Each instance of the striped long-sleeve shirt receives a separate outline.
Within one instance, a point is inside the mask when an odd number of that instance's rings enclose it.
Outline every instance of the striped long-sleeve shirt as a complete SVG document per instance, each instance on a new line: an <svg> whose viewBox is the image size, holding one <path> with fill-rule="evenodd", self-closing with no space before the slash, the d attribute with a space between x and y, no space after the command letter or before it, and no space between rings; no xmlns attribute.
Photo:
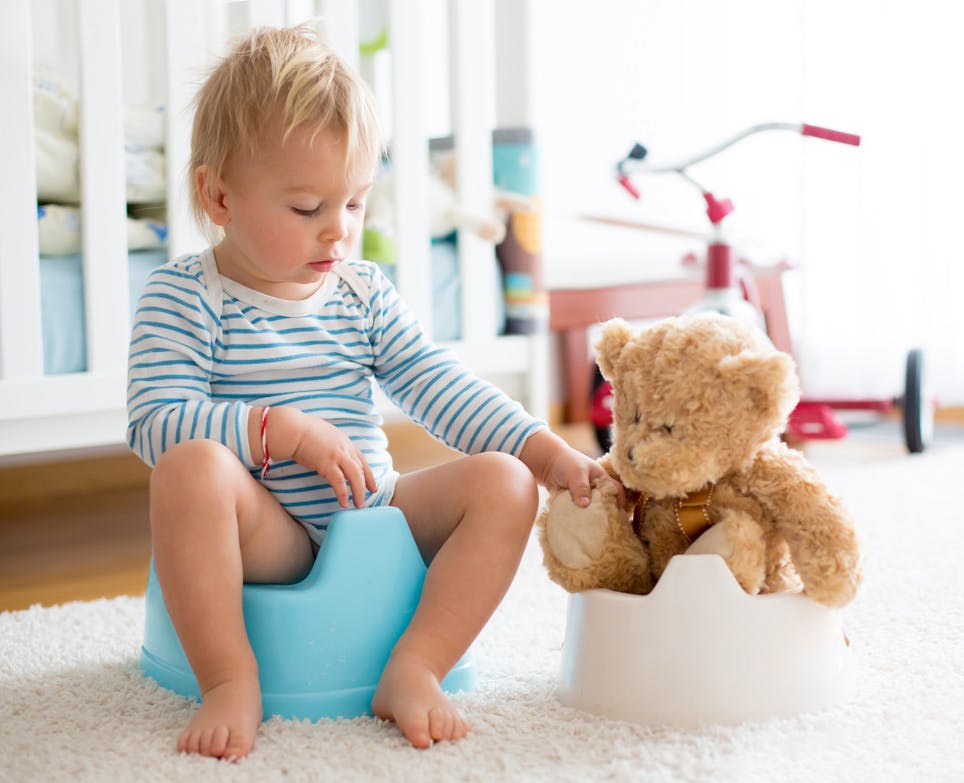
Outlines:
<svg viewBox="0 0 964 783"><path fill-rule="evenodd" d="M368 505L389 503L397 479L375 402L373 384L377 382L394 404L448 445L469 454L498 449L518 456L528 435L545 426L495 387L471 374L451 352L431 343L390 282L373 263L358 261L343 261L311 298L301 301L280 300L250 289L219 275L212 250L179 258L153 271L137 306L130 345L128 381L128 443L149 466L170 446L186 439L209 438L226 445L258 477L246 435L250 406L289 405L322 418L344 431L362 451L373 471L378 489L365 499ZM290 460L275 464L263 483L317 542L323 537L329 516L339 509L334 491L324 478Z"/></svg>

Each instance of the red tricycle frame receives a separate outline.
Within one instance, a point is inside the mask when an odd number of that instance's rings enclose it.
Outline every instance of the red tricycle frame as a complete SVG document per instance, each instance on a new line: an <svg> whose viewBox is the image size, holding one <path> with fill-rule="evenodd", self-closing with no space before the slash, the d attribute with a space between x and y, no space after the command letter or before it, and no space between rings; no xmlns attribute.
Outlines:
<svg viewBox="0 0 964 783"><path fill-rule="evenodd" d="M677 174L700 190L713 231L708 239L704 280L672 280L631 283L609 288L555 290L550 292L550 328L563 334L569 421L593 421L601 447L607 449L611 420L611 391L597 371L593 377L586 342L588 326L618 316L629 319L644 319L669 316L688 310L714 310L735 316L760 320L776 348L793 355L782 283L782 268L754 269L736 264L732 247L723 232L723 221L734 209L729 199L718 198L695 180L687 168L720 153L744 138L765 131L782 130L858 147L861 137L808 124L790 123L766 123L754 125L701 154L675 164L652 166L647 162L647 150L638 142L616 166L617 181L636 199L641 195L630 175L634 171ZM803 399L791 414L786 435L796 440L841 438L847 433L847 427L836 415L834 410L860 410L886 413L898 408L902 409L905 442L910 453L923 452L932 435L934 405L923 390L923 352L915 348L907 355L904 395L888 399ZM606 222L664 232L669 229L633 221L594 218ZM703 236L695 232L680 231L688 236Z"/></svg>

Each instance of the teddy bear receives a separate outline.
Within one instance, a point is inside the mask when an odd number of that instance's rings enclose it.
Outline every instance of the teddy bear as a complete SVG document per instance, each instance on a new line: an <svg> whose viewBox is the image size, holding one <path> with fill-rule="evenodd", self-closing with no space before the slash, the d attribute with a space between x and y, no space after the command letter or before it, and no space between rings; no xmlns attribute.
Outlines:
<svg viewBox="0 0 964 783"><path fill-rule="evenodd" d="M854 526L840 499L833 495L803 455L780 439L800 393L792 357L775 349L761 329L731 317L705 313L667 318L637 333L621 318L606 323L596 346L598 367L613 387L613 443L599 462L616 481L594 481L588 508L577 507L566 489L554 491L536 523L549 577L571 593L599 587L635 594L649 593L673 556L684 554L719 554L746 593L799 592L828 607L841 607L853 599L861 581L860 554Z"/></svg>

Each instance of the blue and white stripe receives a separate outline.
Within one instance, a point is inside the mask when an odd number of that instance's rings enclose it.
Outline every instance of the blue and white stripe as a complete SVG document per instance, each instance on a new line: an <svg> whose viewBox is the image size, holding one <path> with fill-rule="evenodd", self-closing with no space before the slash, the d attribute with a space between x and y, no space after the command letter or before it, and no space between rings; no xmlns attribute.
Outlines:
<svg viewBox="0 0 964 783"><path fill-rule="evenodd" d="M337 425L360 447L371 467L379 489L365 500L370 505L390 502L396 477L372 393L376 381L395 404L446 444L468 454L497 450L519 455L526 437L544 426L498 389L471 374L451 352L432 343L386 277L373 263L358 261L344 262L313 297L300 303L274 299L219 277L211 249L199 255L181 257L152 272L138 305L130 345L128 396L128 444L152 467L161 453L173 443L195 438L212 438L234 451L254 476L258 474L247 441L248 412L253 405L292 405ZM264 483L291 515L302 522L316 541L322 539L330 515L338 510L336 496L324 478L291 461L275 464Z"/></svg>

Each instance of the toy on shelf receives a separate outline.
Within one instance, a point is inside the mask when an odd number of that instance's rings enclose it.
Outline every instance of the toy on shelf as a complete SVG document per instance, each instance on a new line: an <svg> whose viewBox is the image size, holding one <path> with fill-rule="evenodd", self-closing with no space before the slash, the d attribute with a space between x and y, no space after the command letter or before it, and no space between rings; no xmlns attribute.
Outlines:
<svg viewBox="0 0 964 783"><path fill-rule="evenodd" d="M641 193L631 176L635 174L675 174L698 189L706 206L706 214L711 226L705 262L705 287L703 296L689 311L710 310L727 314L756 323L762 323L762 316L754 300L751 275L735 259L732 246L725 234L724 221L735 209L729 198L719 197L700 184L691 172L692 167L721 153L742 140L761 132L787 131L814 138L855 146L860 144L860 136L808 124L769 122L751 126L704 152L680 161L663 165L651 164L646 147L636 142L625 158L616 163L616 176L619 183L637 200ZM914 347L906 357L903 394L892 398L870 399L818 399L804 398L790 414L787 425L787 436L794 441L841 438L847 433L847 425L836 415L835 410L858 410L882 412L900 411L906 448L912 453L923 452L932 439L935 402L927 393L923 350ZM611 422L609 387L597 373L593 386L593 421L600 444L605 451L609 444L608 428ZM766 323L765 327L779 349L792 354L787 325ZM622 225L632 225L632 221L622 221ZM652 228L639 223L640 228Z"/></svg>
<svg viewBox="0 0 964 783"><path fill-rule="evenodd" d="M494 209L488 213L475 212L466 209L459 203L454 188L434 166L428 181L429 227L430 236L434 241L446 238L458 230L466 230L493 244L499 244L505 237L505 222ZM368 197L363 242L363 254L369 260L384 263L396 262L394 192L394 173L390 167L379 176Z"/></svg>
<svg viewBox="0 0 964 783"><path fill-rule="evenodd" d="M493 199L486 209L468 209L459 201L456 186L457 176L453 136L432 139L430 143L430 165L427 195L429 210L429 231L434 253L444 256L446 247L455 256L456 231L468 231L494 246L495 269L500 276L504 296L499 308L504 312L504 333L509 334L533 334L545 331L548 324L548 299L542 272L541 205L538 193L538 155L532 131L524 126L493 129ZM361 253L367 259L384 265L390 271L397 257L393 175L390 165L378 178L368 198ZM460 291L450 291L457 300Z"/></svg>

